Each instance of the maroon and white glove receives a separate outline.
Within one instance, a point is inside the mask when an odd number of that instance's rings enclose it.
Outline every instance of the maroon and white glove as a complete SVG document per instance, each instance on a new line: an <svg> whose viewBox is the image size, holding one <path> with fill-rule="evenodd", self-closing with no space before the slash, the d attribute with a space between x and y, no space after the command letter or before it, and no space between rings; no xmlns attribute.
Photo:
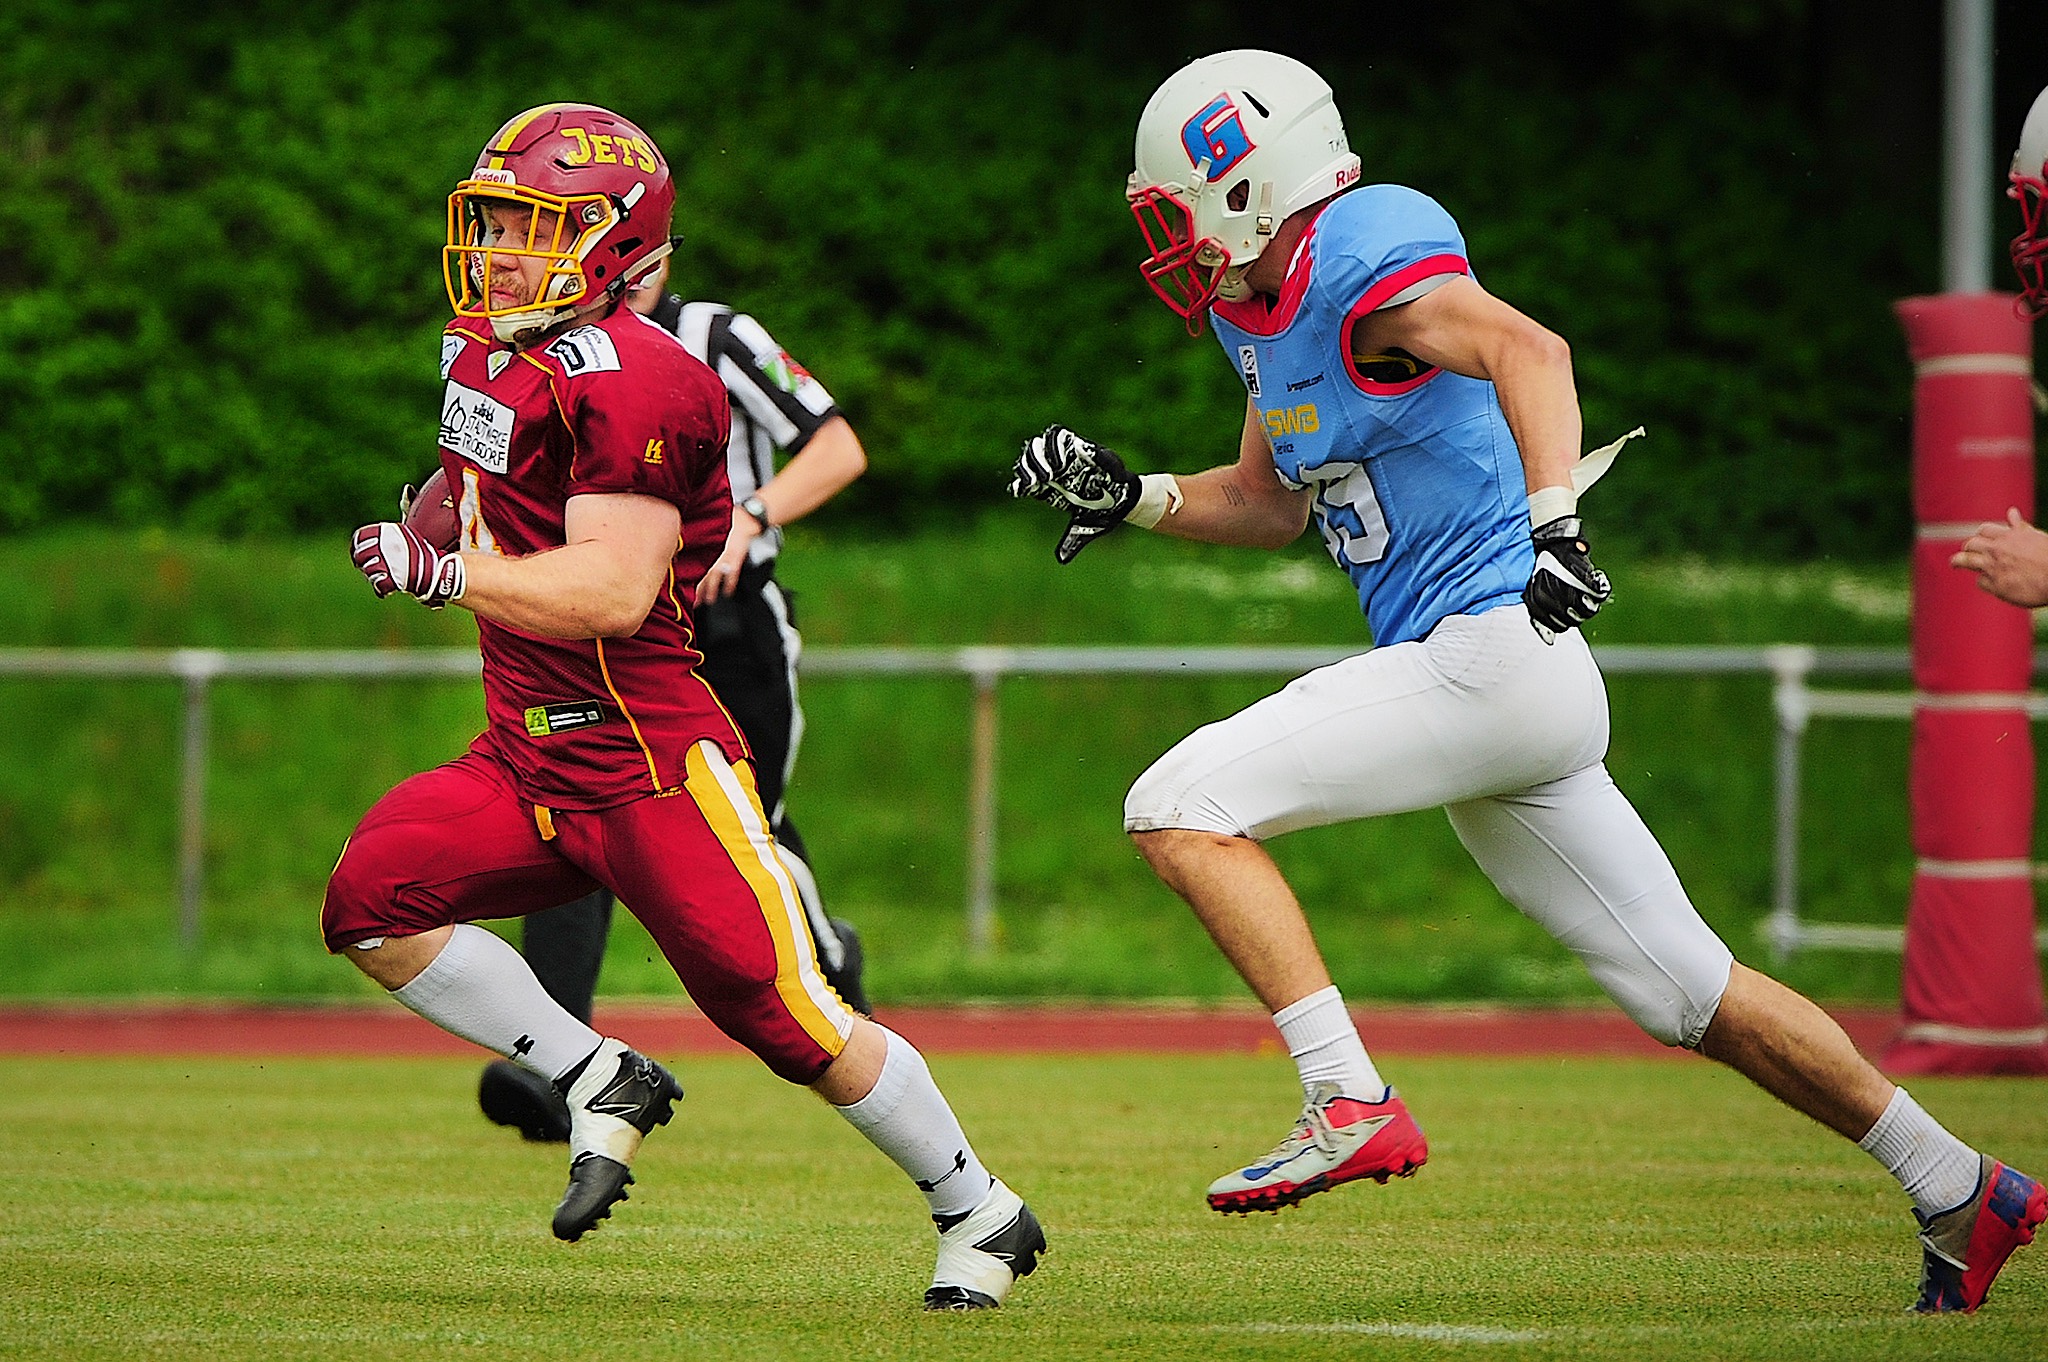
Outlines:
<svg viewBox="0 0 2048 1362"><path fill-rule="evenodd" d="M353 538L352 559L380 598L396 593L410 594L434 610L461 598L466 588L466 571L460 552L440 552L415 530L401 523L381 522L357 528Z"/></svg>

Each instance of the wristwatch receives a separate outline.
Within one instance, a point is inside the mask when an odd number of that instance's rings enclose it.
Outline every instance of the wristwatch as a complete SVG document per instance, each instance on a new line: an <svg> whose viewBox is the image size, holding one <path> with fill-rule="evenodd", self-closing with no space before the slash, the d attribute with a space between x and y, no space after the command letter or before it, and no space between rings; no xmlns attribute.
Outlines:
<svg viewBox="0 0 2048 1362"><path fill-rule="evenodd" d="M772 526L767 505L758 495L750 495L738 503L740 509L756 520L764 532Z"/></svg>

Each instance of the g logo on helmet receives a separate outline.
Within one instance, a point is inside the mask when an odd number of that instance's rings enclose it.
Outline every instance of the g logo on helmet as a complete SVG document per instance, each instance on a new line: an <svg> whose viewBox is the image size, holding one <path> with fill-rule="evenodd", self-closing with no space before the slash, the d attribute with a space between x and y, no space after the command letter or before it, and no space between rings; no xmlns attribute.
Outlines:
<svg viewBox="0 0 2048 1362"><path fill-rule="evenodd" d="M1210 164L1206 179L1212 182L1236 165L1255 149L1243 126L1240 113L1227 93L1217 96L1182 127L1182 142L1192 165L1198 165L1206 158Z"/></svg>

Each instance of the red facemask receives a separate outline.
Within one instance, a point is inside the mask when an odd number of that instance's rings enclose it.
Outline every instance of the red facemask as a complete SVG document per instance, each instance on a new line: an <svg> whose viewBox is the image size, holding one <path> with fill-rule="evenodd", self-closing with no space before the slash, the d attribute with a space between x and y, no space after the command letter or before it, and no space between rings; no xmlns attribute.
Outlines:
<svg viewBox="0 0 2048 1362"><path fill-rule="evenodd" d="M2014 171L2008 195L2020 203L2024 229L2010 244L2011 257L2021 283L2021 295L2017 309L2031 321L2048 316L2048 175L2027 176Z"/></svg>
<svg viewBox="0 0 2048 1362"><path fill-rule="evenodd" d="M1193 240L1193 216L1185 204L1163 189L1155 186L1132 193L1127 200L1150 252L1140 267L1141 275L1158 297L1187 323L1189 335L1200 335L1204 315L1215 299L1230 261L1227 251L1214 239Z"/></svg>

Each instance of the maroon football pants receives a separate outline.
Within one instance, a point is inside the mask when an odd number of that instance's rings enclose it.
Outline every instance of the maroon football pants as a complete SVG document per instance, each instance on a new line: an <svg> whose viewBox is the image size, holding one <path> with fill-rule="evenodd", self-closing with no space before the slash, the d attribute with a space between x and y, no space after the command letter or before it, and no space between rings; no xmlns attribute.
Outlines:
<svg viewBox="0 0 2048 1362"><path fill-rule="evenodd" d="M357 827L330 879L321 916L327 948L335 953L367 938L415 935L447 924L520 915L552 907L604 886L612 890L648 929L697 1006L724 1032L759 1056L780 1078L812 1083L843 1049L854 1017L823 980L800 900L766 825L749 765L730 766L714 743L702 742L689 751L683 789L596 811L553 810L523 801L501 763L480 749L402 782L373 806Z"/></svg>

